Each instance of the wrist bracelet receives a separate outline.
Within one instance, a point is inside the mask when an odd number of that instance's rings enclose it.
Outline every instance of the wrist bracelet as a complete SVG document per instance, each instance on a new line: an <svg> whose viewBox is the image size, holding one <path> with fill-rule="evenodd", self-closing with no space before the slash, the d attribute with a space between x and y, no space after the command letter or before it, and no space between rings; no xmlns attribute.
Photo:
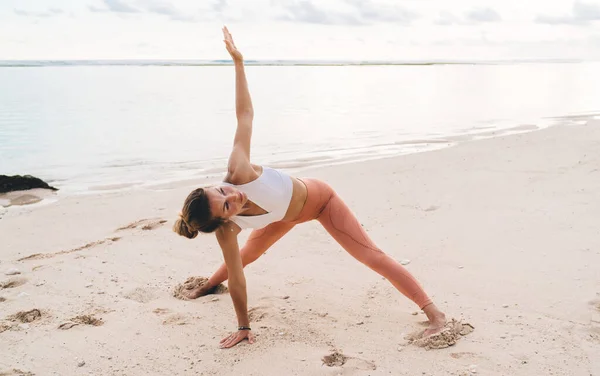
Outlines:
<svg viewBox="0 0 600 376"><path fill-rule="evenodd" d="M248 326L239 326L238 329L238 331L246 330L250 330L252 329Z"/></svg>

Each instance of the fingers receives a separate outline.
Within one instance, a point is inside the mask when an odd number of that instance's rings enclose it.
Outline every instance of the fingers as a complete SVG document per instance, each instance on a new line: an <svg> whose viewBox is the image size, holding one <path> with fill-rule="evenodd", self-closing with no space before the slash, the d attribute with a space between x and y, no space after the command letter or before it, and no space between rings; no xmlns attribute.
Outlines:
<svg viewBox="0 0 600 376"><path fill-rule="evenodd" d="M236 46L235 45L231 34L225 25L223 28L223 33L225 40L226 41L230 42L232 46Z"/></svg>
<svg viewBox="0 0 600 376"><path fill-rule="evenodd" d="M231 34L226 26L224 28L224 32L225 34L228 38L229 39L231 40L232 38Z"/></svg>
<svg viewBox="0 0 600 376"><path fill-rule="evenodd" d="M242 332L235 332L237 333L233 333L220 341L220 345L219 347L223 349L233 347L245 338L247 338L249 343L252 344L255 342L255 337L253 333L249 332L246 335Z"/></svg>
<svg viewBox="0 0 600 376"><path fill-rule="evenodd" d="M239 342L244 338L237 333L233 333L222 345L221 343L221 348L229 348L233 346Z"/></svg>
<svg viewBox="0 0 600 376"><path fill-rule="evenodd" d="M231 35L228 29L226 28L228 27L223 27L223 29L222 29L224 37L227 39L231 38Z"/></svg>
<svg viewBox="0 0 600 376"><path fill-rule="evenodd" d="M220 343L221 344L222 344L228 341L235 333L230 334L228 337L227 337L221 340Z"/></svg>

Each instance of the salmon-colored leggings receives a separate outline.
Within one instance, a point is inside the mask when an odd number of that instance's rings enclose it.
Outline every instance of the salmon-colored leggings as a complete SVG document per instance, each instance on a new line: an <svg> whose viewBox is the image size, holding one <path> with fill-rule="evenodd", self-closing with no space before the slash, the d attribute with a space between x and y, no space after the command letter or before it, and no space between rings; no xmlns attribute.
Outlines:
<svg viewBox="0 0 600 376"><path fill-rule="evenodd" d="M355 258L390 281L399 291L422 308L428 305L432 302L418 282L402 265L379 249L370 238L349 208L329 185L319 180L302 178L308 190L308 196L299 217L292 221L279 221L252 232L240 252L243 265L248 265L260 257L270 247L297 224L316 219L343 248ZM226 264L224 264L209 278L209 283L214 286L226 280L227 276Z"/></svg>

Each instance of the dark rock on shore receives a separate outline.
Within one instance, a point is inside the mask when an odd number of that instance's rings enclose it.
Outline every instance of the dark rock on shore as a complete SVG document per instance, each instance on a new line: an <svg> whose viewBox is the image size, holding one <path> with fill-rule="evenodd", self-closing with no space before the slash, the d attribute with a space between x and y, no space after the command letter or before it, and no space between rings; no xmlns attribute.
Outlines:
<svg viewBox="0 0 600 376"><path fill-rule="evenodd" d="M28 175L22 175L24 176L16 175L14 176L0 175L0 193L4 193L14 191L19 191L32 189L36 188L49 189L54 191L58 190L57 188L50 186L45 182L38 178Z"/></svg>

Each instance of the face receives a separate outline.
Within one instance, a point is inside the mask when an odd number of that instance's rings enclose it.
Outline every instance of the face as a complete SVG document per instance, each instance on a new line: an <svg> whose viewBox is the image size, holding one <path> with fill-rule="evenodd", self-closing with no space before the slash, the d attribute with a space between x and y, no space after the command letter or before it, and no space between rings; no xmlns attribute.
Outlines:
<svg viewBox="0 0 600 376"><path fill-rule="evenodd" d="M206 189L206 194L209 200L209 203L212 215L226 219L236 215L242 212L248 200L247 196L242 192L234 187L223 185L225 186L216 186Z"/></svg>

